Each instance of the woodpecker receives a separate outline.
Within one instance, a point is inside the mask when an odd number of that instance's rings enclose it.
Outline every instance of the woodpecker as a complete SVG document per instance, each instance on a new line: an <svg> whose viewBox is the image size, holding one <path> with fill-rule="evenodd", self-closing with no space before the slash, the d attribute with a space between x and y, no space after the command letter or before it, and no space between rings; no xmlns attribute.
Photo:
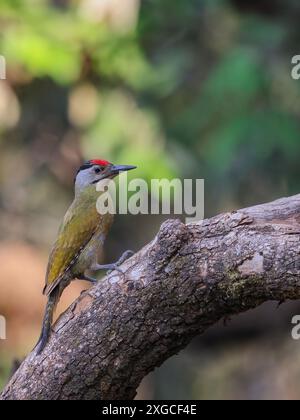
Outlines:
<svg viewBox="0 0 300 420"><path fill-rule="evenodd" d="M63 291L73 279L82 279L93 283L97 281L86 273L87 271L110 270L120 270L119 265L132 255L132 251L126 251L116 263L101 265L97 262L101 254L104 242L113 222L113 215L109 213L100 215L95 205L100 194L95 185L100 181L106 179L112 179L122 172L137 168L135 166L121 165L114 165L106 160L94 159L86 162L79 168L75 180L75 198L66 213L49 257L43 294L49 298L46 306L40 338L35 348L38 355L42 352L49 338L54 312Z"/></svg>

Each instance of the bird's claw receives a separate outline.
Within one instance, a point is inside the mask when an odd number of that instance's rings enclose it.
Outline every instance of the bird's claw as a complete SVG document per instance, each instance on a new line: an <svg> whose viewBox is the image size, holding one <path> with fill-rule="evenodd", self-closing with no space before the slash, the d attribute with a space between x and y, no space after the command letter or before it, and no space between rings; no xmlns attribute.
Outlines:
<svg viewBox="0 0 300 420"><path fill-rule="evenodd" d="M92 271L105 270L106 270L106 273L109 274L113 271L117 271L123 275L125 274L119 266L122 264L130 257L134 254L133 251L125 251L122 255L117 262L109 264L99 265L101 264L94 264L91 268ZM90 281L92 280L87 277L85 278Z"/></svg>
<svg viewBox="0 0 300 420"><path fill-rule="evenodd" d="M126 251L125 251L117 262L117 263L115 264L120 265L123 263L132 256L134 255L134 252L132 250L128 250Z"/></svg>
<svg viewBox="0 0 300 420"><path fill-rule="evenodd" d="M108 275L112 273L113 270L117 271L123 275L125 275L125 274L121 268L119 266L122 264L133 255L134 255L134 252L132 250L128 250L126 251L125 251L116 263L112 264L112 268L110 268L107 272Z"/></svg>

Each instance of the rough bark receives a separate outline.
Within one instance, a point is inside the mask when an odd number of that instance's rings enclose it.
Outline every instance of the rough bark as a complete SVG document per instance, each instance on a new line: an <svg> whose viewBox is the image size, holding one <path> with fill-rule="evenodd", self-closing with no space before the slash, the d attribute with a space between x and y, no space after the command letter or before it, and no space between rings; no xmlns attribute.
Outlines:
<svg viewBox="0 0 300 420"><path fill-rule="evenodd" d="M130 399L134 397L138 386L143 377L171 356L184 348L195 335L203 333L207 328L222 318L245 311L269 300L283 301L300 298L300 195L270 203L221 215L202 222L185 225L177 220L169 220L163 224L155 239L122 266L127 274L123 277L115 272L81 295L61 317L56 324L49 343L40 357L31 353L23 363L3 392L0 399Z"/></svg>

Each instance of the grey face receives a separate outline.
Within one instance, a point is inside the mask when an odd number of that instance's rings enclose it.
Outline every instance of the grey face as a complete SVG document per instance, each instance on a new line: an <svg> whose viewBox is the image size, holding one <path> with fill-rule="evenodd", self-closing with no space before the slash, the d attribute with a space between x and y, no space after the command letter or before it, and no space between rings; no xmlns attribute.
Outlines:
<svg viewBox="0 0 300 420"><path fill-rule="evenodd" d="M82 169L78 172L76 177L75 184L75 188L76 190L80 190L92 184L95 184L100 177L104 170L104 168L98 165L93 165Z"/></svg>

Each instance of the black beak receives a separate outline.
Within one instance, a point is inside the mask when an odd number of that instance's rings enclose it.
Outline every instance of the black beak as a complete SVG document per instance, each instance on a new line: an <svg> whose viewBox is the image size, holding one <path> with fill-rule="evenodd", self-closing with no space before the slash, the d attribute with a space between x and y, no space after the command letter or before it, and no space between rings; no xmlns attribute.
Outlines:
<svg viewBox="0 0 300 420"><path fill-rule="evenodd" d="M113 165L109 170L110 175L116 175L120 173L121 172L123 172L131 170L136 169L136 166L124 165Z"/></svg>

